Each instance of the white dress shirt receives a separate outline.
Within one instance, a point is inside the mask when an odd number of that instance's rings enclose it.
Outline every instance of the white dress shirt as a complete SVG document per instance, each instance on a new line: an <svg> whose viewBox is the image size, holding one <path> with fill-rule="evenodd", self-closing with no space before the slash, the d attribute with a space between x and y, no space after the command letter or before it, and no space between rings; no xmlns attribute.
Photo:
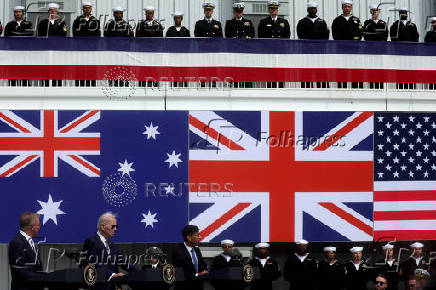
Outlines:
<svg viewBox="0 0 436 290"><path fill-rule="evenodd" d="M20 231L21 235L23 235L28 243L35 253L36 253L36 249L33 239L23 231L21 229Z"/></svg>

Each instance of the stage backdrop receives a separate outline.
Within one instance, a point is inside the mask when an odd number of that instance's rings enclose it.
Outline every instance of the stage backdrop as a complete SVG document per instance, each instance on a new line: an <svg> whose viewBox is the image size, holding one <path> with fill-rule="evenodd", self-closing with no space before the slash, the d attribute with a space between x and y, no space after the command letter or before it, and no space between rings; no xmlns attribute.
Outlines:
<svg viewBox="0 0 436 290"><path fill-rule="evenodd" d="M436 239L436 114L425 113L329 112L304 112L138 111L0 111L0 190L2 197L0 216L4 223L0 236L0 242L7 243L18 230L19 214L25 211L34 211L41 215L40 239L52 243L79 243L95 231L98 215L109 210L117 214L119 227L115 242L180 242L182 227L190 222L200 227L204 242L215 242L228 237L240 242L270 241L275 242L293 241L302 238L312 241L351 241Z"/></svg>

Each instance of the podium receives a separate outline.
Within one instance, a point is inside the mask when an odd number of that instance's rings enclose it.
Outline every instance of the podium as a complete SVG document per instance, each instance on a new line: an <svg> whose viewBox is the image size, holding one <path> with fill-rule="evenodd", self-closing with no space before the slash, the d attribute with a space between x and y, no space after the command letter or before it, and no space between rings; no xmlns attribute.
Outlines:
<svg viewBox="0 0 436 290"><path fill-rule="evenodd" d="M62 289L64 290L69 289L88 288L89 287L84 278L84 269L64 269L45 274L37 277L32 278L28 281L32 283L32 285L36 284L42 286L47 287L51 290L55 290ZM106 279L104 271L98 269L96 270L95 283L96 285L106 283Z"/></svg>
<svg viewBox="0 0 436 290"><path fill-rule="evenodd" d="M261 277L260 269L256 267L254 268L250 266L246 266L242 267L230 267L213 271L207 274L198 277L202 280L210 282L213 286L223 288L227 286L233 288L238 289L242 289L253 281L255 280L259 280Z"/></svg>
<svg viewBox="0 0 436 290"><path fill-rule="evenodd" d="M169 289L176 281L184 281L184 276L183 269L179 268L175 268L167 265L156 269L149 268L129 273L122 277L115 278L114 283L118 285L127 285L133 289L144 289L148 287L152 289Z"/></svg>

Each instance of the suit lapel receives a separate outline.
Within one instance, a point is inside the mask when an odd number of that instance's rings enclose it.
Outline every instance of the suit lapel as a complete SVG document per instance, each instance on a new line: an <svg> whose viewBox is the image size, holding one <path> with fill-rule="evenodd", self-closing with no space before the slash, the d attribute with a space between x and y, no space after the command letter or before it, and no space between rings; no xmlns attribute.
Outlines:
<svg viewBox="0 0 436 290"><path fill-rule="evenodd" d="M185 245L183 245L184 250L185 254L185 255L187 259L190 263L190 266L191 264L193 270L195 271L195 267L192 260L192 257Z"/></svg>
<svg viewBox="0 0 436 290"><path fill-rule="evenodd" d="M30 245L29 243L24 236L20 233L18 233L18 236L22 241L23 242L26 249L28 253L29 257L32 261L33 262L36 260L38 264L42 265L40 260L38 255L37 257L37 254ZM36 243L35 246L36 248Z"/></svg>

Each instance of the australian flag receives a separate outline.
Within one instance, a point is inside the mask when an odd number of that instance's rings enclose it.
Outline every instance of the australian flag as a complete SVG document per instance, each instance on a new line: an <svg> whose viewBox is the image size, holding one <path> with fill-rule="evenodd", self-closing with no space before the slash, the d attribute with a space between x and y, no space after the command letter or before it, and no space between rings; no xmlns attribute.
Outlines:
<svg viewBox="0 0 436 290"><path fill-rule="evenodd" d="M188 194L186 185L188 181L188 112L112 111L47 111L0 111L0 190L2 197L0 216L7 222L0 236L0 243L9 242L19 229L19 215L26 211L38 212L41 217L40 237L51 243L68 243L82 242L97 230L97 221L100 214L110 211L116 214L119 228L113 240L117 242L172 242L181 240L180 230L188 223Z"/></svg>

